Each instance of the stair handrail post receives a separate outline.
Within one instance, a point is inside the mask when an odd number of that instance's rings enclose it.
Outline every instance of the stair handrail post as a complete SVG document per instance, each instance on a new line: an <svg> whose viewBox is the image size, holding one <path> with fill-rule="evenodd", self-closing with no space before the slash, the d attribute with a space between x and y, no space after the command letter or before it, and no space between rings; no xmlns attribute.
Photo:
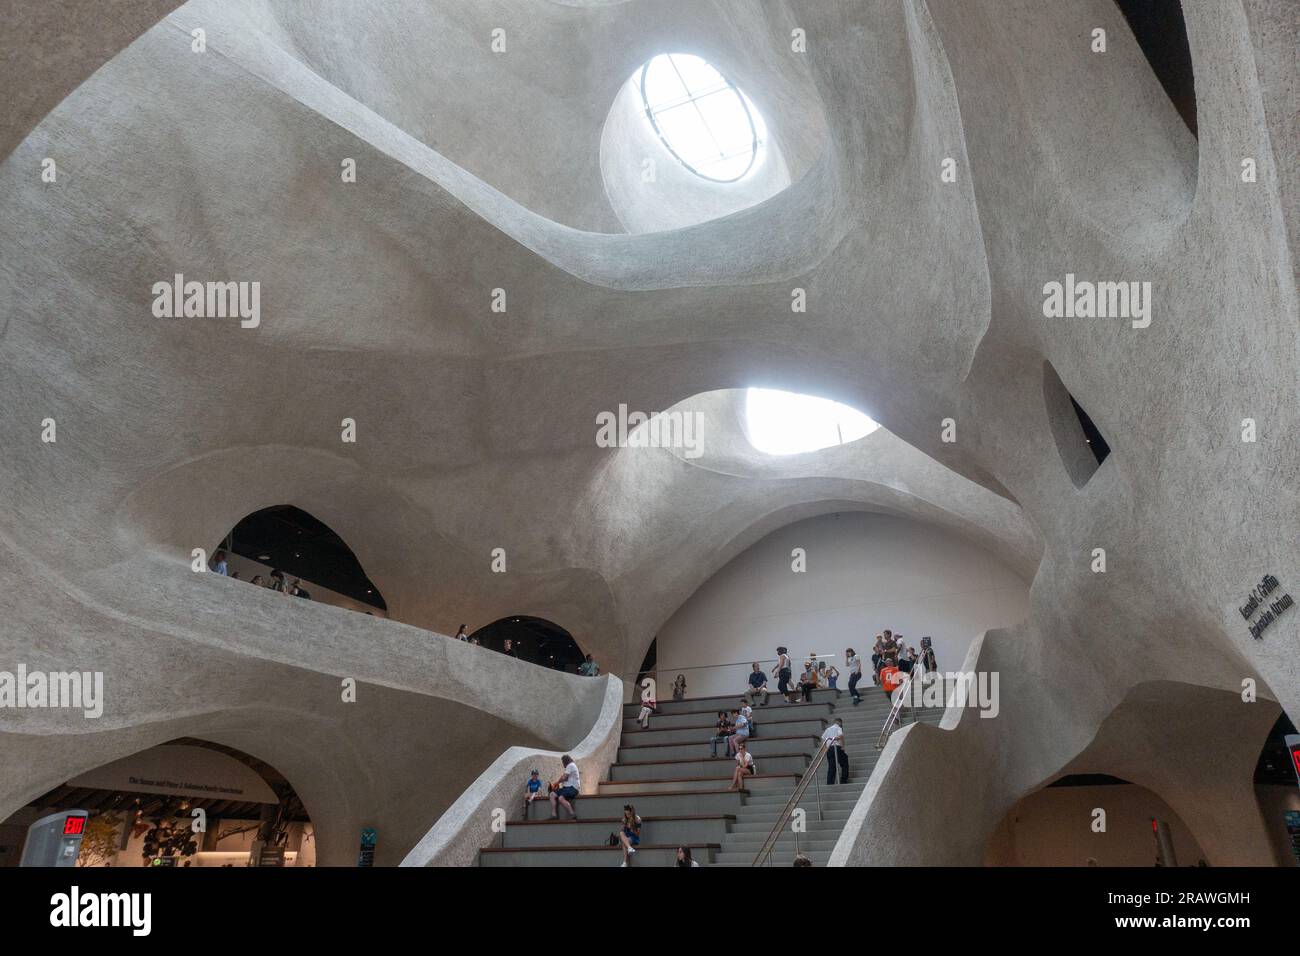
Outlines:
<svg viewBox="0 0 1300 956"><path fill-rule="evenodd" d="M816 791L818 810L818 822L824 822L824 817L822 799L820 788L820 773L818 773L814 782Z"/></svg>

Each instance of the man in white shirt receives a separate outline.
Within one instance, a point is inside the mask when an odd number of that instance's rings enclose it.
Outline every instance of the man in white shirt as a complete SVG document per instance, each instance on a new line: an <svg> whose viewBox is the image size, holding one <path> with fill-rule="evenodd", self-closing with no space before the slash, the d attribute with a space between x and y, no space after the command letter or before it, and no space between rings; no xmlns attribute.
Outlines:
<svg viewBox="0 0 1300 956"><path fill-rule="evenodd" d="M580 775L578 767L571 756L566 754L561 759L564 769L564 774L556 782L555 788L550 795L550 799L552 806L552 820L559 820L558 806L563 806L570 814L572 818L576 820L576 811L572 803L578 796L580 791Z"/></svg>
<svg viewBox="0 0 1300 956"><path fill-rule="evenodd" d="M848 783L848 759L844 749L844 732L841 718L837 718L824 731L821 739L827 746L826 762L827 766L827 785L834 785L837 781L837 766L839 771L839 783Z"/></svg>

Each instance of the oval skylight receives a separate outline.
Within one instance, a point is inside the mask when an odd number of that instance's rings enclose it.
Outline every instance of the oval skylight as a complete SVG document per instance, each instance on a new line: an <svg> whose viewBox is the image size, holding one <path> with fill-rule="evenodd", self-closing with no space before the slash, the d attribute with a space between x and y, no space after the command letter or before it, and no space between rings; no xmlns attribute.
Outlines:
<svg viewBox="0 0 1300 956"><path fill-rule="evenodd" d="M661 54L647 62L640 72L640 90L646 117L665 146L686 168L700 177L718 182L733 182L745 176L755 165L762 149L765 130L758 112L742 93L705 60L691 54Z"/></svg>
<svg viewBox="0 0 1300 956"><path fill-rule="evenodd" d="M775 456L808 452L860 439L876 429L879 425L864 414L844 404L813 396L770 389L749 388L746 397L746 428L750 442L758 450Z"/></svg>

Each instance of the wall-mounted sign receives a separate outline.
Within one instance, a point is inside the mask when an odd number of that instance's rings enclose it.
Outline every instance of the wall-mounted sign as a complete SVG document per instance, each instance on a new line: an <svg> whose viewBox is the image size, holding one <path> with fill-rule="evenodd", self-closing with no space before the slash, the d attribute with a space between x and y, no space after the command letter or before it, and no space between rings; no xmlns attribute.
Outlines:
<svg viewBox="0 0 1300 956"><path fill-rule="evenodd" d="M1274 597L1280 589L1278 579L1267 573L1248 595L1246 602L1238 609L1248 624L1251 636L1256 639L1261 639L1263 632L1274 623L1280 614L1294 606L1294 601L1288 592ZM1252 621L1257 613L1258 617Z"/></svg>
<svg viewBox="0 0 1300 956"><path fill-rule="evenodd" d="M105 765L69 780L67 785L80 788L215 798L239 802L278 803L278 798L267 782L251 768L223 752L199 746L171 744L158 746Z"/></svg>

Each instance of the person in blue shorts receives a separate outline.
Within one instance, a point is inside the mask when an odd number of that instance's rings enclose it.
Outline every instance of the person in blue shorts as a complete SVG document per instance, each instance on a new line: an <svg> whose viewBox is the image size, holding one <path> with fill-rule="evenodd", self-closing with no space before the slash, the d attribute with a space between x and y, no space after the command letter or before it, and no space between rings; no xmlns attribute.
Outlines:
<svg viewBox="0 0 1300 956"><path fill-rule="evenodd" d="M544 799L548 796L542 792L542 782L538 770L534 768L531 772L529 780L526 783L526 791L524 799L524 817L527 818L529 805L536 800L540 799Z"/></svg>
<svg viewBox="0 0 1300 956"><path fill-rule="evenodd" d="M632 804L624 804L619 840L623 850L623 861L622 866L626 867L640 842L642 825L642 819L636 812Z"/></svg>

